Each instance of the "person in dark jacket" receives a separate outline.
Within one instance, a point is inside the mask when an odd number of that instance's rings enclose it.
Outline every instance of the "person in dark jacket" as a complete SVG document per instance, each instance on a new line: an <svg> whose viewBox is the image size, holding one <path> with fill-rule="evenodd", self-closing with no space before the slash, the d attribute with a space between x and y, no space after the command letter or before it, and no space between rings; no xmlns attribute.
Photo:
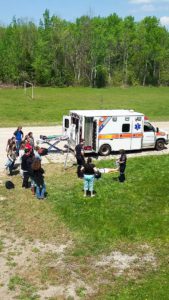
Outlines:
<svg viewBox="0 0 169 300"><path fill-rule="evenodd" d="M34 159L34 160L31 167L32 167L32 177L36 185L36 197L39 199L44 199L46 190L46 186L44 180L44 171L42 167L41 166L41 161L38 159Z"/></svg>
<svg viewBox="0 0 169 300"><path fill-rule="evenodd" d="M21 167L23 174L23 180L22 187L28 188L29 186L29 178L31 177L32 171L31 166L34 158L34 154L32 150L25 148L25 154L22 156L21 161Z"/></svg>
<svg viewBox="0 0 169 300"><path fill-rule="evenodd" d="M97 172L97 170L94 164L92 164L92 159L89 157L88 156L87 163L84 164L84 166L82 166L81 170L84 174L84 197L88 196L87 195L87 191L89 190L91 194L91 198L92 197L95 195L93 194L94 184L95 172Z"/></svg>
<svg viewBox="0 0 169 300"><path fill-rule="evenodd" d="M85 163L84 154L84 148L83 150L84 144L84 140L82 140L77 146L76 144L75 151L75 155L77 162L77 175L79 178L83 178L82 171L81 173L81 168L84 164Z"/></svg>
<svg viewBox="0 0 169 300"><path fill-rule="evenodd" d="M125 171L126 167L127 157L125 153L125 151L126 150L122 149L120 151L120 157L117 162L118 162L119 166L119 173L120 171L119 180L120 182L124 182L125 180Z"/></svg>

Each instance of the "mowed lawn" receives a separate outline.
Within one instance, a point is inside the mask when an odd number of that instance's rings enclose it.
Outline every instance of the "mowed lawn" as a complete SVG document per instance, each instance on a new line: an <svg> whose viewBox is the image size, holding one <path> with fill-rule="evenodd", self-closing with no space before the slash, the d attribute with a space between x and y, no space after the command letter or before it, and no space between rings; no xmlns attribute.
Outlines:
<svg viewBox="0 0 169 300"><path fill-rule="evenodd" d="M161 121L165 121L169 120L169 87L164 87L156 88L152 87L112 88L97 89L87 88L70 88L34 88L34 100L30 98L31 93L30 89L27 96L25 96L23 88L0 89L0 126L16 126L17 124L28 125L44 125L61 124L63 115L68 113L70 109L133 109L139 112L141 112L148 116L150 120Z"/></svg>
<svg viewBox="0 0 169 300"><path fill-rule="evenodd" d="M24 192L21 187L21 180L18 176L14 176L13 180L17 188L11 193L2 188L3 195L9 197L9 201L2 204L0 215L1 221L6 230L14 231L18 235L33 240L38 238L44 240L48 243L56 237L62 242L71 237L72 245L64 259L67 271L71 269L75 276L88 283L96 293L88 297L84 288L80 289L76 292L82 299L117 300L162 300L168 299L169 291L169 271L168 264L169 254L168 250L169 236L169 185L168 181L169 175L169 156L160 156L142 157L127 160L126 181L123 185L117 181L117 174L104 174L95 184L96 197L92 198L83 198L83 181L76 178L76 168L72 167L65 171L62 165L52 165L46 166L46 178L48 197L43 203L32 198L30 191ZM25 281L39 289L35 282L38 282L37 276L43 279L43 284L51 283L57 286L60 272L59 266L50 268L47 259L42 261L43 269L37 266L36 272L28 276L28 270L21 273ZM121 255L121 261L122 269L117 265L113 265L111 257L116 254ZM111 167L115 164L111 161L99 161L97 167ZM124 261L128 255L130 259L135 257L134 261L123 268ZM71 275L65 271L62 280L62 284L66 281L71 280ZM18 299L35 299L27 297Z"/></svg>

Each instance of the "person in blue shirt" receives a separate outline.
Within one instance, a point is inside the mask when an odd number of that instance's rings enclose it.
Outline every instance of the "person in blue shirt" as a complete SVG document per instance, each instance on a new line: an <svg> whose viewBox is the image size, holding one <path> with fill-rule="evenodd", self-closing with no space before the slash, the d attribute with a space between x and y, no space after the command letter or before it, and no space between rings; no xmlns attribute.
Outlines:
<svg viewBox="0 0 169 300"><path fill-rule="evenodd" d="M16 139L16 152L18 156L19 154L20 144L21 144L24 134L23 133L21 125L20 127L19 125L17 129L14 133L14 135Z"/></svg>

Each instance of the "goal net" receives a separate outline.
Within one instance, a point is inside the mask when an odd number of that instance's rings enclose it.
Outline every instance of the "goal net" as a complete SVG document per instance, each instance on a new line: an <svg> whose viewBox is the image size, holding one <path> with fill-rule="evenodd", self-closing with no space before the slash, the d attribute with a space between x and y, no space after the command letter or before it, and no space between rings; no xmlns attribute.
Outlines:
<svg viewBox="0 0 169 300"><path fill-rule="evenodd" d="M34 97L34 88L33 83L26 81L24 81L24 91L25 95L31 98L32 100Z"/></svg>

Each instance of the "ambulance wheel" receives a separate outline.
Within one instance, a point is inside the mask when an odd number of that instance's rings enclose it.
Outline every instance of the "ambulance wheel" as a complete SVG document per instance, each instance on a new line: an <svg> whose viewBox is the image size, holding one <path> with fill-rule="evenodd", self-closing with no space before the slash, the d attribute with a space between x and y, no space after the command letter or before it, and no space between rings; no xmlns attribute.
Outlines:
<svg viewBox="0 0 169 300"><path fill-rule="evenodd" d="M106 144L104 144L100 147L99 152L99 154L103 156L106 156L110 154L111 150L111 149L110 145Z"/></svg>
<svg viewBox="0 0 169 300"><path fill-rule="evenodd" d="M163 150L165 146L165 144L164 140L157 140L155 148L157 151Z"/></svg>

